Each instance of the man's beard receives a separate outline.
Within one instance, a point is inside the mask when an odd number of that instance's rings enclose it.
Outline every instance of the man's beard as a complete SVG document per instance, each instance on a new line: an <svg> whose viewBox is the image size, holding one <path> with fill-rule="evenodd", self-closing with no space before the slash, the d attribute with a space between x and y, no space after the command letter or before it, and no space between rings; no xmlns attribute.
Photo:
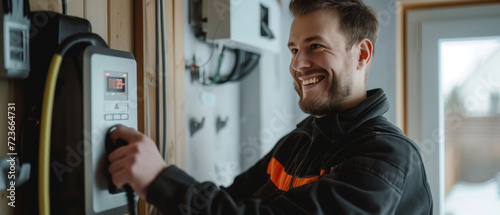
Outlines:
<svg viewBox="0 0 500 215"><path fill-rule="evenodd" d="M334 113L339 113L344 110L345 100L352 94L351 87L348 85L342 86L338 83L334 83L330 86L326 98L323 93L323 95L317 98L312 99L308 99L308 101L304 101L302 93L298 87L296 82L295 85L295 89L300 97L299 103L299 107L306 113L313 115L318 116L328 115Z"/></svg>

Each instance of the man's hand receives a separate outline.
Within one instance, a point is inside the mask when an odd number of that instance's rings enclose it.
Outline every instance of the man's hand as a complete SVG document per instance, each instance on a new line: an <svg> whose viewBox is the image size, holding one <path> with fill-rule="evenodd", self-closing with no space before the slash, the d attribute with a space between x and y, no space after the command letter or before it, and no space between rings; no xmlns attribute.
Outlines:
<svg viewBox="0 0 500 215"><path fill-rule="evenodd" d="M111 153L108 158L111 163L108 170L111 174L113 183L119 188L128 183L134 191L139 194L140 198L146 199L147 190L152 182L162 170L163 170L167 167L153 140L145 135L131 128L123 126L118 126L116 130L110 136L112 140L121 139L128 142L127 146L120 147Z"/></svg>

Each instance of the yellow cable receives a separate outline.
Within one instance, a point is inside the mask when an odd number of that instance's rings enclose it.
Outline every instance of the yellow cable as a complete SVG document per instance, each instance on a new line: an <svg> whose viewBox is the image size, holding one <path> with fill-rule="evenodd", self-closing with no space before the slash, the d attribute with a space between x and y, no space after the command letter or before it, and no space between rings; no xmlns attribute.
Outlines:
<svg viewBox="0 0 500 215"><path fill-rule="evenodd" d="M50 185L49 176L50 170L49 166L50 158L50 150L51 130L53 106L54 95L58 74L63 57L59 54L55 54L52 59L46 81L42 106L41 119L39 153L39 184L38 182L39 190L39 215L50 215L50 198L49 191Z"/></svg>

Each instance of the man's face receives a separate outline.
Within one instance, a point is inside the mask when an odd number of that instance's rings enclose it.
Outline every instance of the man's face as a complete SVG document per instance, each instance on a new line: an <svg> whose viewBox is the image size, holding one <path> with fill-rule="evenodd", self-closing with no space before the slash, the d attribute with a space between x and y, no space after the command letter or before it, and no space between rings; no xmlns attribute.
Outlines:
<svg viewBox="0 0 500 215"><path fill-rule="evenodd" d="M295 83L295 88L300 97L299 106L305 112L317 116L321 116L340 111L352 107L353 97L353 91L359 92L362 88L364 92L364 73L357 70L359 49L347 47L347 43L345 38L339 30L339 19L336 12L317 11L310 14L295 17L291 27L288 46L292 54L292 59L289 69Z"/></svg>

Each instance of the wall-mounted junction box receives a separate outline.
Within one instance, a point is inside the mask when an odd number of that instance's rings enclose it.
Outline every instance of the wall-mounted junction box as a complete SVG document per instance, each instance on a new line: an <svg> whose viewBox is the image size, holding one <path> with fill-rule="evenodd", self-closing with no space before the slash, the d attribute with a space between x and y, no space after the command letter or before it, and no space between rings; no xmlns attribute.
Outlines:
<svg viewBox="0 0 500 215"><path fill-rule="evenodd" d="M24 6L24 1L20 0L2 0L2 4L0 4L0 77L9 78L24 78L28 77L30 69L29 46L29 39L30 21L25 13Z"/></svg>
<svg viewBox="0 0 500 215"><path fill-rule="evenodd" d="M280 18L281 9L278 1L274 0L202 0L203 8L203 18L207 18L204 26L207 41L223 41L225 46L234 47L252 51L266 50L274 52L278 52L281 45L279 41L280 35Z"/></svg>

